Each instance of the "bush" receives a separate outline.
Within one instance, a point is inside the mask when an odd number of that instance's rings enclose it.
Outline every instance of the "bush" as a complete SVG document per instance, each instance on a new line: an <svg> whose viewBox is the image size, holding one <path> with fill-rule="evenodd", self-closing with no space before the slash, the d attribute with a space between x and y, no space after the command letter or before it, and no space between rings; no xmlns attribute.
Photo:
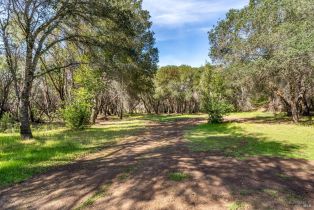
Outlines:
<svg viewBox="0 0 314 210"><path fill-rule="evenodd" d="M223 121L223 116L232 111L234 107L228 102L229 88L224 78L224 72L220 69L214 69L209 66L207 66L202 76L201 81L201 104L203 111L209 114L209 123L219 123Z"/></svg>
<svg viewBox="0 0 314 210"><path fill-rule="evenodd" d="M5 112L0 120L0 130L1 132L5 132L9 127L13 125L13 121L11 116L10 113L6 112L6 114Z"/></svg>
<svg viewBox="0 0 314 210"><path fill-rule="evenodd" d="M221 123L223 120L223 116L227 114L233 110L233 106L228 103L224 100L220 100L216 98L208 98L207 101L207 103L204 103L203 107L206 112L208 113L209 117L208 121L211 123Z"/></svg>
<svg viewBox="0 0 314 210"><path fill-rule="evenodd" d="M90 115L91 113L90 108L90 104L81 101L77 101L68 105L64 108L62 112L64 121L65 121L67 126L73 129L82 129L86 128L89 124Z"/></svg>

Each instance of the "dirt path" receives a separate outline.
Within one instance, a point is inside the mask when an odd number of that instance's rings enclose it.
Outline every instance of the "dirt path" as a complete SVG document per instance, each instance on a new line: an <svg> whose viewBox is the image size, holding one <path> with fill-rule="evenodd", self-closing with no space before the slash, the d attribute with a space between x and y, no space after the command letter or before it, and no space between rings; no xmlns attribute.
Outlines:
<svg viewBox="0 0 314 210"><path fill-rule="evenodd" d="M189 150L184 142L183 132L190 126L199 122L195 120L182 120L176 122L153 125L141 134L135 137L130 137L118 145L89 156L72 164L54 169L47 173L35 177L25 182L0 191L0 209L72 209L77 208L114 210L127 209L133 210L140 209L224 209L231 207L242 207L248 209L314 209L314 165L312 161L272 158L254 158L242 160L206 153L194 153ZM169 181L169 173L178 171L189 174L189 178L181 182Z"/></svg>

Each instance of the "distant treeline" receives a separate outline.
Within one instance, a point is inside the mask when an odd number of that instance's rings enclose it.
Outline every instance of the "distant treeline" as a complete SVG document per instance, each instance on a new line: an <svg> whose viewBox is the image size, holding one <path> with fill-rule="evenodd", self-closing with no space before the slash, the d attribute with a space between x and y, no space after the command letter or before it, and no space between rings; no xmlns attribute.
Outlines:
<svg viewBox="0 0 314 210"><path fill-rule="evenodd" d="M155 46L154 34L151 30L150 14L142 8L142 1L124 0L119 1L95 0L91 1L79 0L75 1L51 0L7 0L0 4L0 109L1 125L12 121L19 124L22 138L32 138L31 123L49 121L64 120L70 127L83 128L88 122L94 123L99 116L118 115L122 118L124 113L194 113L202 111L208 113L212 121L220 121L224 114L233 110L247 111L261 107L278 112L286 112L297 123L301 116L310 116L314 110L314 5L312 0L251 0L248 6L239 10L230 10L224 19L219 21L209 33L211 64L196 69L189 66L166 66L158 69L158 51Z"/></svg>

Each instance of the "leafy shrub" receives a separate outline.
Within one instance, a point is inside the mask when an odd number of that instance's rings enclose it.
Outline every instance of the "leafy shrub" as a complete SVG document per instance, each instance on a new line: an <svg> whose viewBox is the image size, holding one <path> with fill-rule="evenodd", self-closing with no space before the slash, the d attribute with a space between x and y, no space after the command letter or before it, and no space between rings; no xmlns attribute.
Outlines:
<svg viewBox="0 0 314 210"><path fill-rule="evenodd" d="M63 118L66 123L67 126L73 129L82 129L86 128L89 124L89 123L91 112L90 96L89 95L85 89L79 89L75 94L74 98L73 98L72 102L65 106L65 107L62 111Z"/></svg>
<svg viewBox="0 0 314 210"><path fill-rule="evenodd" d="M5 112L0 120L0 130L1 132L5 132L13 123L12 117L11 117L10 113L6 112L6 114Z"/></svg>
<svg viewBox="0 0 314 210"><path fill-rule="evenodd" d="M226 102L225 100L216 98L208 98L207 103L204 103L203 107L206 112L208 113L209 117L209 122L212 123L221 123L223 120L223 116L227 114L233 110L233 106Z"/></svg>
<svg viewBox="0 0 314 210"><path fill-rule="evenodd" d="M229 88L225 81L223 73L225 73L220 69L214 69L210 66L206 66L205 71L202 76L201 81L201 102L202 108L209 116L209 123L219 123L223 121L223 116L232 111L234 107L228 102Z"/></svg>
<svg viewBox="0 0 314 210"><path fill-rule="evenodd" d="M63 117L65 121L67 126L73 129L83 129L89 124L90 114L91 114L90 109L90 105L84 102L83 102L77 101L79 102L74 102L66 106L63 111Z"/></svg>

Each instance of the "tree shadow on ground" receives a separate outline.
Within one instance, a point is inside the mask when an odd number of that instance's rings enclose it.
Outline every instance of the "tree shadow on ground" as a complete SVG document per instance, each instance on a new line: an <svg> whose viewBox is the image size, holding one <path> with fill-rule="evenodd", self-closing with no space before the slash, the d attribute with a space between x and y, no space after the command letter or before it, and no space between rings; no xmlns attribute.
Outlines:
<svg viewBox="0 0 314 210"><path fill-rule="evenodd" d="M227 156L242 158L248 157L261 156L290 157L289 155L300 152L302 148L306 147L306 145L297 144L285 143L278 141L271 140L266 137L261 133L257 131L253 134L247 133L244 129L239 126L233 124L227 123L221 124L206 124L198 126L197 128L187 134L189 141L188 145L191 150L197 152L209 152L212 154L221 154Z"/></svg>
<svg viewBox="0 0 314 210"><path fill-rule="evenodd" d="M191 152L184 141L182 132L191 124L190 120L173 123L161 124L131 140L111 147L113 151L110 156L100 155L96 157L78 161L73 164L61 167L39 176L35 177L28 181L0 191L0 204L4 209L13 208L29 208L71 209L78 206L99 191L102 186L110 184L109 191L91 204L96 209L226 209L230 203L235 202L246 205L253 209L291 209L296 206L302 209L304 205L308 205L314 200L314 166L312 162L298 159L286 159L270 157L259 157L242 160L220 154L205 152ZM181 172L191 175L188 179L178 182L172 181L168 178L170 172ZM282 150L297 150L297 147L277 147ZM261 138L255 137L256 141L265 141ZM121 174L127 174L122 180Z"/></svg>
<svg viewBox="0 0 314 210"><path fill-rule="evenodd" d="M52 166L59 166L68 163L77 157L92 151L100 150L116 143L118 139L140 131L144 127L133 125L132 126L116 128L89 128L85 130L78 131L64 130L55 131L51 133L48 131L47 133L37 134L33 140L25 141L20 140L18 135L7 138L6 136L0 136L0 160L2 163L0 169L0 187L11 183L18 182L30 177L35 174L45 172Z"/></svg>
<svg viewBox="0 0 314 210"><path fill-rule="evenodd" d="M128 183L121 188L114 189L123 193L115 193L117 196L109 196L98 203L98 206L106 205L111 206L122 206L129 201L128 209L148 209L147 203L154 203L156 209L193 209L212 208L225 209L227 203L234 202L249 206L252 209L289 209L295 206L300 208L309 206L313 200L314 184L313 164L306 160L288 159L284 159L276 157L263 157L263 156L241 160L230 157L226 157L225 153L203 152L191 152L184 143L179 141L175 144L160 147L140 155L145 158L139 160L137 172ZM263 155L268 154L277 155L283 155L301 148L296 145L289 145L271 141L268 141L264 138L242 134L234 138L236 146L233 152L238 152L242 155ZM191 179L180 183L173 182L166 177L172 172L183 172L191 175ZM256 150L256 148L243 150L238 147L238 141L240 142L244 139L251 141L257 146L262 146L263 148ZM230 131L235 134L239 134L239 128L232 127ZM219 138L214 141L222 141L227 140L224 138ZM169 199L175 201L169 203ZM229 149L231 144L227 143Z"/></svg>
<svg viewBox="0 0 314 210"><path fill-rule="evenodd" d="M268 124L294 124L292 117L287 116L283 116L279 115L280 116L262 116L246 117L240 118L242 117L231 118L233 117L227 117L224 122L231 123L229 122L247 123ZM313 121L312 117L301 117L299 124L302 125L306 125L311 126L309 125L314 125L314 119Z"/></svg>

